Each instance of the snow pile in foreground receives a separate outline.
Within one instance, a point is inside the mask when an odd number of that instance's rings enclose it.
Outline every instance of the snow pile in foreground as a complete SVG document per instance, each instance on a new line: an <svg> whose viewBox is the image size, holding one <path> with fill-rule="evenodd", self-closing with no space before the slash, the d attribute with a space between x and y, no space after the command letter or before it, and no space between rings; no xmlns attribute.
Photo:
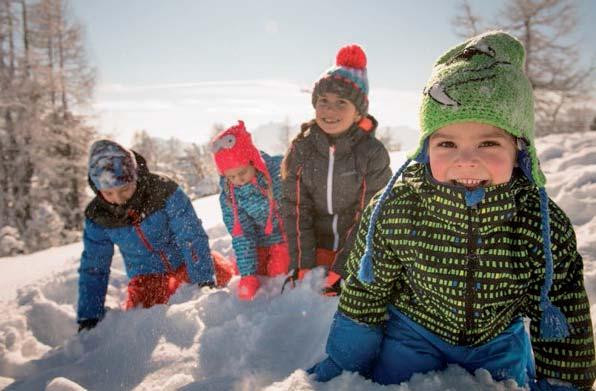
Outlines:
<svg viewBox="0 0 596 391"><path fill-rule="evenodd" d="M119 256L113 262L107 304L111 309L97 328L81 335L76 334L75 319L80 243L24 256L0 259L0 389L68 391L83 390L276 390L394 390L398 391L481 390L519 390L512 382L494 382L486 371L481 370L471 375L455 365L442 372L414 376L409 382L398 386L382 387L351 373L345 373L326 384L313 382L303 371L324 356L324 346L332 316L338 300L316 294L322 283L321 275L314 273L294 289L279 295L282 277L267 282L255 301L246 304L235 299L236 278L227 289L211 290L186 285L173 298L170 305L126 312L118 308L124 298L127 280ZM569 215L576 229L580 251L584 256L586 285L592 304L596 302L596 132L581 134L554 135L538 140L539 154L549 181L548 192ZM212 247L226 254L231 253L230 240L223 226L216 195L196 201L195 207L209 233ZM394 169L403 163L403 153L391 154ZM596 320L596 308L593 304L592 315Z"/></svg>

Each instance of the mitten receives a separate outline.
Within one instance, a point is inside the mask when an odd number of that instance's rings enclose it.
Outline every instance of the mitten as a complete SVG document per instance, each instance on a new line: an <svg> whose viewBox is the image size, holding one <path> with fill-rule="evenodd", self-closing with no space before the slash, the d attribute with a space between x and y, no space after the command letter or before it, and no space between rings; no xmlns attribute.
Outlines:
<svg viewBox="0 0 596 391"><path fill-rule="evenodd" d="M256 276L252 275L241 277L240 281L239 281L237 294L239 299L245 301L249 301L253 299L260 285L260 284Z"/></svg>
<svg viewBox="0 0 596 391"><path fill-rule="evenodd" d="M94 318L90 319L83 319L78 321L78 325L79 325L78 329L78 333L80 333L85 330L90 330L94 328L99 322L101 320Z"/></svg>

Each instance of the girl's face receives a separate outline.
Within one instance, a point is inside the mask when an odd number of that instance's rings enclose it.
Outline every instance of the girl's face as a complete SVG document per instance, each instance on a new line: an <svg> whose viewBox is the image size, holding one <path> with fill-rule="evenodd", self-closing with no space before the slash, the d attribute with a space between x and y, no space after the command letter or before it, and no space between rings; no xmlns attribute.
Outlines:
<svg viewBox="0 0 596 391"><path fill-rule="evenodd" d="M334 93L324 93L318 97L315 106L315 119L318 126L326 133L330 135L338 135L348 130L353 124L361 119L361 116L353 103L346 99L339 97L339 95Z"/></svg>
<svg viewBox="0 0 596 391"><path fill-rule="evenodd" d="M503 130L494 126L475 122L466 122L448 125L434 132L429 139L429 154L431 171L435 180L444 183L462 185L469 189L505 183L509 181L516 161L517 151L515 138Z"/></svg>
<svg viewBox="0 0 596 391"><path fill-rule="evenodd" d="M112 204L121 205L125 204L133 195L136 190L137 186L136 181L118 187L110 188L99 190L102 197L108 202Z"/></svg>
<svg viewBox="0 0 596 391"><path fill-rule="evenodd" d="M234 186L238 187L242 186L250 182L254 178L256 174L256 170L254 166L250 165L245 165L230 169L224 171L224 175L230 183L231 182Z"/></svg>

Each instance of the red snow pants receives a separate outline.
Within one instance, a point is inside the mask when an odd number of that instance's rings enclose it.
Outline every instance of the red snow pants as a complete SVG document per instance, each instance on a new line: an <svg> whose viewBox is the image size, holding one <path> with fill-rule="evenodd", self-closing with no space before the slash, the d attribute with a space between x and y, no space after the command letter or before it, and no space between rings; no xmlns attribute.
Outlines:
<svg viewBox="0 0 596 391"><path fill-rule="evenodd" d="M257 274L260 275L272 277L280 275L284 275L288 273L290 261L289 253L287 243L283 242L266 247L257 247L257 253L258 259Z"/></svg>
<svg viewBox="0 0 596 391"><path fill-rule="evenodd" d="M181 284L190 282L185 265L181 265L176 271L168 273L158 273L135 276L130 281L128 285L128 297L125 304L125 309L128 310L136 307L142 305L145 309L157 304L166 304L171 296L173 295Z"/></svg>

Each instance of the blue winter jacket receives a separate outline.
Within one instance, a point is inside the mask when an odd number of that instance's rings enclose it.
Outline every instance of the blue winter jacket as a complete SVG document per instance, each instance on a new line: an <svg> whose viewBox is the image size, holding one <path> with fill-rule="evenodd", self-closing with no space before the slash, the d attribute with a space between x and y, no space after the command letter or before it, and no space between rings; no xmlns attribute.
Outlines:
<svg viewBox="0 0 596 391"><path fill-rule="evenodd" d="M264 231L269 214L269 204L267 196L263 193L268 187L265 176L257 170L256 183L249 183L239 187L234 187L234 194L238 210L238 216L242 231L242 236L232 236L232 243L241 277L256 274L258 264L257 247L265 247L284 242L284 237L281 227L281 217L278 206L281 196L281 190L280 169L282 156L270 156L264 152L259 151L265 162L272 180L272 187L273 195L276 205L272 222L273 230L270 235L266 235ZM230 190L225 177L220 177L220 186L221 190L220 201L224 222L229 232L232 233L234 218Z"/></svg>
<svg viewBox="0 0 596 391"><path fill-rule="evenodd" d="M111 205L98 196L87 206L83 238L84 248L80 263L79 294L77 320L98 319L104 316L104 304L114 249L114 245L118 246L123 258L128 278L146 274L163 273L176 269L185 263L191 283L208 283L214 280L214 274L208 239L188 197L176 183L164 177L149 173L141 156L136 154L139 165L139 177L135 194L124 206Z"/></svg>

